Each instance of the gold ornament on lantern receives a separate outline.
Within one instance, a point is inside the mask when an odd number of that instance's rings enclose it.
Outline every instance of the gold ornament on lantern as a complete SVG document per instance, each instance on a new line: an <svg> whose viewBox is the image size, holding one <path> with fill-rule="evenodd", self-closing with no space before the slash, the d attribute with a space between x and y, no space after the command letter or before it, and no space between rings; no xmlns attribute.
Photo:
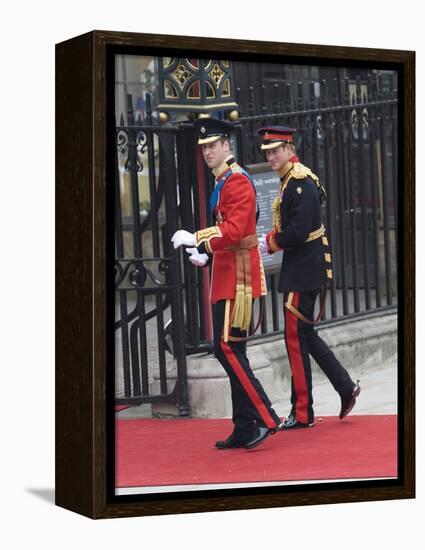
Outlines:
<svg viewBox="0 0 425 550"><path fill-rule="evenodd" d="M169 117L168 113L164 112L160 112L159 115L159 119L160 123L164 123L168 122L169 118Z"/></svg>

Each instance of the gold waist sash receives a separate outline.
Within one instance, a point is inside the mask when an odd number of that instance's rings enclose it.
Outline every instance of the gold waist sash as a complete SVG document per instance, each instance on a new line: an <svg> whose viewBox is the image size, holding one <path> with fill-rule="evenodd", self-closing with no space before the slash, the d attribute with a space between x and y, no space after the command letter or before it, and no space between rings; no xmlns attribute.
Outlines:
<svg viewBox="0 0 425 550"><path fill-rule="evenodd" d="M224 331L225 341L227 341L229 320L232 327L238 328L242 331L248 331L251 322L252 314L252 303L253 299L252 294L251 256L250 251L258 246L258 238L256 234L243 237L237 244L227 247L226 250L230 250L235 252L236 260L236 292L233 310L229 318L229 311L225 316L225 329Z"/></svg>

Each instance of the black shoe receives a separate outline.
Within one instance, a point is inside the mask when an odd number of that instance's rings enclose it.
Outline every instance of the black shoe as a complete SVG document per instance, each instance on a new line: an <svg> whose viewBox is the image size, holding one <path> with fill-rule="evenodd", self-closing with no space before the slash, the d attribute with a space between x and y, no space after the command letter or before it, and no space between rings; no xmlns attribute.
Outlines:
<svg viewBox="0 0 425 550"><path fill-rule="evenodd" d="M238 437L233 433L225 440L220 440L215 443L215 447L222 450L224 449L243 448L247 439L244 440Z"/></svg>
<svg viewBox="0 0 425 550"><path fill-rule="evenodd" d="M297 421L296 417L291 413L279 426L279 430L299 429L300 428L309 428L314 426L314 422L312 423L307 423L307 424Z"/></svg>
<svg viewBox="0 0 425 550"><path fill-rule="evenodd" d="M341 398L341 410L339 416L341 420L348 415L356 404L356 398L359 396L361 389L359 385L359 379L354 386L350 394L345 398Z"/></svg>
<svg viewBox="0 0 425 550"><path fill-rule="evenodd" d="M273 434L277 430L259 426L256 433L253 438L244 445L245 449L251 449L257 446L263 442L269 435Z"/></svg>

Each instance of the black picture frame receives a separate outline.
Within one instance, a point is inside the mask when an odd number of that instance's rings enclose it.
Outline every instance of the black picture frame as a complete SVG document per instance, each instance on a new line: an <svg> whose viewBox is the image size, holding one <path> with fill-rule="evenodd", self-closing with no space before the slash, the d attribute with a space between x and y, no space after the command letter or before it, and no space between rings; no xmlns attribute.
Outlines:
<svg viewBox="0 0 425 550"><path fill-rule="evenodd" d="M94 31L56 45L56 469L56 504L92 518L104 518L260 508L410 498L415 497L415 372L414 368L415 300L414 261L415 239L415 52L408 51L267 42L99 31ZM106 367L111 359L111 333L108 327L108 292L111 286L110 251L107 244L113 242L112 207L107 187L111 170L107 136L108 104L111 100L108 82L108 65L114 52L141 51L145 49L166 54L170 50L195 51L201 55L234 53L252 59L266 55L278 60L297 61L362 64L371 62L393 68L399 72L400 124L403 138L400 142L400 159L403 190L400 211L402 221L399 284L404 296L399 309L399 383L399 475L396 480L325 484L285 487L258 487L253 489L153 494L122 498L114 498L107 489L111 474L107 458L114 445L108 401L110 390Z"/></svg>

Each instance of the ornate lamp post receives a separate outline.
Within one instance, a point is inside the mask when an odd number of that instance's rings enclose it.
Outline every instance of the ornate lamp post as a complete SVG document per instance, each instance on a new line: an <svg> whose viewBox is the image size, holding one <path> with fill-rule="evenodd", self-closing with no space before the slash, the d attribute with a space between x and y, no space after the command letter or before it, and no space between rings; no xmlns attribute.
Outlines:
<svg viewBox="0 0 425 550"><path fill-rule="evenodd" d="M238 118L237 105L234 94L234 81L232 63L224 60L212 60L164 57L159 59L159 102L160 120L164 122L168 119L168 111L175 111L186 112L192 115L205 116L212 111L223 110L229 111L228 116L232 121Z"/></svg>

